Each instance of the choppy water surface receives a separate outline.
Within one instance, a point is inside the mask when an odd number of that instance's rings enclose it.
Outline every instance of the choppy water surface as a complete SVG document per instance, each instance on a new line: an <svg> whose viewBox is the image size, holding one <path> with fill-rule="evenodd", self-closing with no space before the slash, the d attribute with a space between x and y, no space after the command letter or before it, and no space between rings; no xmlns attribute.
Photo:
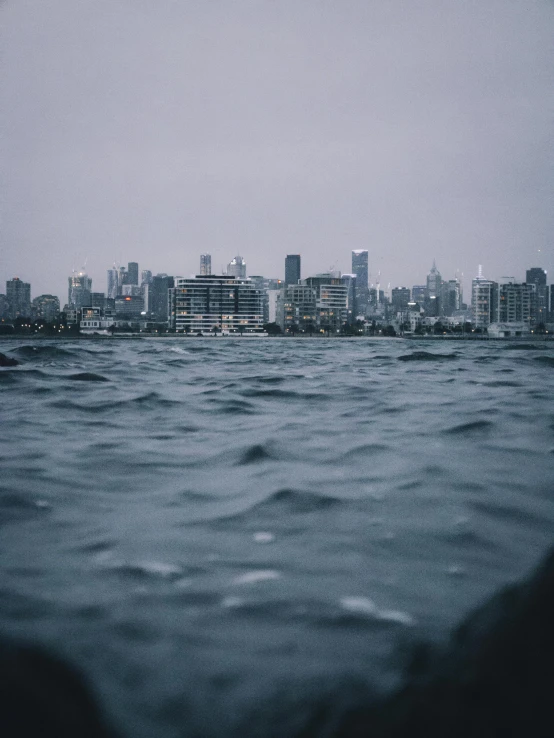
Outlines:
<svg viewBox="0 0 554 738"><path fill-rule="evenodd" d="M500 586L525 574L552 542L554 515L554 346L542 344L477 343L387 340L267 340L183 339L34 342L2 340L0 350L22 362L17 368L0 369L1 456L0 503L0 629L54 646L85 670L117 724L135 738L200 734L287 735L313 700L330 691L337 701L354 699L365 683L387 689L399 676L407 645L422 637L440 641L460 618Z"/></svg>

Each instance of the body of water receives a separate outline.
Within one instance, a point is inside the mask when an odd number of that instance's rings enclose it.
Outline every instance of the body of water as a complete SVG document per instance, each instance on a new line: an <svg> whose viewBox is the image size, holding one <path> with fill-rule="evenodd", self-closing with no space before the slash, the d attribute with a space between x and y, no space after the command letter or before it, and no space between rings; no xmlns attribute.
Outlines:
<svg viewBox="0 0 554 738"><path fill-rule="evenodd" d="M110 716L123 733L134 738L174 738L192 735L290 735L315 702L331 694L338 707L363 698L366 690L386 691L397 683L410 645L422 638L441 642L460 619L502 585L525 575L551 544L554 519L554 345L541 343L414 341L374 339L182 339L26 341L2 339L0 350L21 364L0 370L1 463L0 494L0 630L46 644L76 663L91 680Z"/></svg>

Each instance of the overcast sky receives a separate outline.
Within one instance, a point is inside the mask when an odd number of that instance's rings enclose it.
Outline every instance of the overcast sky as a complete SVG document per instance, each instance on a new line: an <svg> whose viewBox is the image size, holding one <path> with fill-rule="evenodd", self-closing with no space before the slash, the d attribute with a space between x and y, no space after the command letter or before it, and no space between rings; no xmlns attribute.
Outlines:
<svg viewBox="0 0 554 738"><path fill-rule="evenodd" d="M0 284L16 275L32 283L32 296L51 291L67 301L67 277L85 263L95 291L106 290L106 270L115 262L139 261L139 268L185 276L198 271L199 253L208 251L217 272L237 253L245 257L249 274L283 277L286 253L302 254L302 277L333 267L349 273L351 249L369 250L370 281L393 286L423 283L434 258L445 279L463 271L466 288L481 262L485 276L525 278L525 268L540 265L554 275L553 235L554 5L550 0L94 0L5 0L0 6L2 61L2 213Z"/></svg>

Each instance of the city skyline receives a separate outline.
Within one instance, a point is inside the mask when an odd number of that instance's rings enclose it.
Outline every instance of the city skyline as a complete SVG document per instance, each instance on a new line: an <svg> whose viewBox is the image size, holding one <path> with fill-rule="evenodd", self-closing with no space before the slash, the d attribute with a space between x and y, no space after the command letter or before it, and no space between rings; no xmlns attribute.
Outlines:
<svg viewBox="0 0 554 738"><path fill-rule="evenodd" d="M550 40L554 31L554 10L550 4L518 5L493 0L485 5L428 0L413 6L393 0L385 4L349 0L339 6L316 2L275 4L242 0L230 8L143 2L102 5L61 1L54 6L7 2L2 5L4 159L2 178L3 226L0 253L0 282L19 276L39 292L53 292L63 299L68 275L85 265L94 285L103 284L106 266L132 258L152 271L186 275L198 271L198 253L210 252L216 274L238 253L247 261L250 273L280 276L284 255L300 252L305 275L333 268L349 273L351 249L368 249L370 281L393 286L422 282L434 258L443 275L463 274L466 293L479 263L491 279L523 275L530 264L554 272L549 100L554 76L550 62ZM60 44L60 28L69 42Z"/></svg>

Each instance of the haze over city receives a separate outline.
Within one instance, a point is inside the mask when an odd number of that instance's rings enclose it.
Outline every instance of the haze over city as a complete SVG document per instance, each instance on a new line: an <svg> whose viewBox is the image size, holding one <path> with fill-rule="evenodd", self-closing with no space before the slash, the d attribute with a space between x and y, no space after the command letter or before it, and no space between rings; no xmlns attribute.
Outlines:
<svg viewBox="0 0 554 738"><path fill-rule="evenodd" d="M551 145L554 9L551 3L460 2L294 2L177 3L164 0L34 3L26 0L2 3L3 117L2 237L0 259L0 284L17 275L33 285L33 294L52 292L65 300L68 276L85 265L96 289L105 290L107 267L133 259L151 271L185 275L196 273L199 253L210 252L215 272L239 252L246 260L249 273L282 278L285 254L302 253L304 277L331 268L349 272L351 249L369 249L370 281L393 286L422 283L434 259L445 278L463 273L465 292L480 263L491 280L509 275L521 280L531 265L554 272Z"/></svg>

